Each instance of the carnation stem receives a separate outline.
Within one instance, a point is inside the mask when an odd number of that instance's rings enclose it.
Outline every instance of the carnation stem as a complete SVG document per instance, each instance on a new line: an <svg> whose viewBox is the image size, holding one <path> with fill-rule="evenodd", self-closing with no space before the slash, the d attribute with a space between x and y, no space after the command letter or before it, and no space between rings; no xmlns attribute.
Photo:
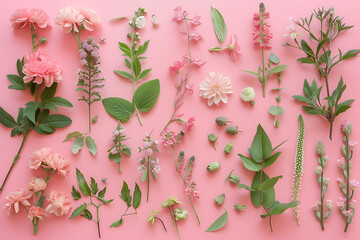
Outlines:
<svg viewBox="0 0 360 240"><path fill-rule="evenodd" d="M192 208L195 214L199 225L200 225L200 221L197 213L193 205L190 194L188 194L188 197Z"/></svg>

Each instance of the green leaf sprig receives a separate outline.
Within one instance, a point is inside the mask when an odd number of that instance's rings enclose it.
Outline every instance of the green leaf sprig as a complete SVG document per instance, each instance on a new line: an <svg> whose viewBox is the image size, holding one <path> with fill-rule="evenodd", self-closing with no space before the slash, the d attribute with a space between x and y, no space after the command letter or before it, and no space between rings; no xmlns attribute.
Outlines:
<svg viewBox="0 0 360 240"><path fill-rule="evenodd" d="M271 178L264 172L264 168L272 165L277 159L280 156L281 152L277 152L273 153L277 148L281 146L284 142L273 148L270 139L260 124L259 124L250 149L248 149L251 156L250 158L240 154L239 155L245 168L251 171L256 172L250 187L244 184L239 184L238 187L250 191L251 199L252 203L257 207L262 207L267 213L260 216L263 218L269 217L269 223L271 231L273 231L271 221L272 216L282 214L286 209L295 207L301 202L297 201L293 201L289 203L280 203L275 200L275 191L274 186L282 176L278 176Z"/></svg>
<svg viewBox="0 0 360 240"><path fill-rule="evenodd" d="M114 118L123 122L127 122L135 111L141 125L143 124L142 120L140 116L140 112L148 112L153 108L158 98L160 91L160 83L158 79L151 80L136 87L136 84L141 80L147 77L151 70L151 68L143 70L140 60L146 59L146 57L142 56L147 50L150 40L145 41L142 45L137 46L140 41L140 36L137 30L145 26L145 18L144 16L147 12L145 8L138 8L134 17L123 17L112 19L111 21L123 19L130 19L129 24L131 28L131 32L126 35L130 40L130 45L119 41L119 49L122 51L125 58L125 65L131 72L123 71L113 71L117 74L124 78L131 80L133 83L133 95L132 102L122 98L114 97L104 99L103 104L107 112Z"/></svg>
<svg viewBox="0 0 360 240"><path fill-rule="evenodd" d="M328 105L323 104L320 98L322 87L318 87L314 79L311 87L305 78L303 89L305 96L297 95L292 97L299 101L307 104L302 107L306 113L314 115L320 115L327 119L330 124L329 138L332 139L332 134L333 124L337 116L349 109L351 104L354 100L352 99L341 102L339 102L346 88L342 76L336 88L331 95L329 84L329 78L331 71L338 63L356 56L360 49L353 49L344 53L338 48L338 55L332 48L332 43L344 31L352 28L354 26L348 26L342 21L343 17L335 16L334 8L326 9L324 7L312 13L309 18L301 18L295 23L302 29L303 29L316 44L315 48L310 47L305 39L298 40L297 37L293 39L295 44L284 43L284 46L289 46L301 50L306 55L296 61L307 64L313 64L316 68L319 74L319 80L324 79L326 88L326 96L324 99ZM314 28L313 24L317 20L320 30Z"/></svg>
<svg viewBox="0 0 360 240"><path fill-rule="evenodd" d="M84 203L77 207L72 213L69 219L79 216L83 217L89 220L93 220L97 223L98 233L99 238L101 238L99 209L102 205L106 205L112 202L115 199L106 200L104 199L106 191L106 187L100 190L97 183L94 178L91 177L90 188L84 177L80 170L76 169L76 174L79 188L82 194L90 197L90 203ZM72 189L72 195L74 200L78 201L82 197L79 191L73 186ZM96 208L96 219L97 220L93 219L93 215L87 208L91 205ZM94 202L95 198L98 202L97 204Z"/></svg>
<svg viewBox="0 0 360 240"><path fill-rule="evenodd" d="M283 114L285 110L284 109L283 107L279 106L280 104L281 99L280 94L281 90L283 90L283 88L280 88L280 85L282 81L281 76L281 72L279 72L278 75L278 88L273 88L272 90L277 92L276 103L278 104L275 106L273 105L269 107L269 113L274 116L275 116L274 125L274 127L278 128L280 125L280 123L278 119L278 116Z"/></svg>
<svg viewBox="0 0 360 240"><path fill-rule="evenodd" d="M135 184L135 188L133 194L134 195L131 195L130 190L127 183L124 180L123 183L123 187L122 185L121 195L118 196L127 204L127 207L125 211L121 216L121 218L110 225L110 227L115 227L119 226L124 222L123 218L126 216L137 214L137 208L139 207L141 200L142 193L136 182ZM128 213L127 213L129 209L132 205L135 211L136 212Z"/></svg>
<svg viewBox="0 0 360 240"><path fill-rule="evenodd" d="M129 138L126 137L125 130L121 125L120 121L118 121L118 125L117 126L113 131L113 136L112 138L113 142L113 146L108 150L109 154L108 156L109 160L112 160L119 165L119 172L123 172L120 166L121 160L125 155L127 156L131 156L131 153L132 149L123 143Z"/></svg>

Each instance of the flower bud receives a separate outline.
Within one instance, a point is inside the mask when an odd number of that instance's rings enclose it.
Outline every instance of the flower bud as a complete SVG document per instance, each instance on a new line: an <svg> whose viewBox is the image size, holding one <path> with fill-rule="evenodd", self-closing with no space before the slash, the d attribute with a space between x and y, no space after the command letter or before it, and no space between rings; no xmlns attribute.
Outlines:
<svg viewBox="0 0 360 240"><path fill-rule="evenodd" d="M345 169L345 159L343 158L337 160L338 166L341 168L339 169L343 169L341 170Z"/></svg>
<svg viewBox="0 0 360 240"><path fill-rule="evenodd" d="M320 211L319 210L320 205L321 205L320 201L316 201L314 205L312 205L313 210L316 212Z"/></svg>
<svg viewBox="0 0 360 240"><path fill-rule="evenodd" d="M327 200L326 202L326 206L329 211L332 209L333 204L331 200Z"/></svg>
<svg viewBox="0 0 360 240"><path fill-rule="evenodd" d="M212 172L213 172L219 169L221 165L219 162L214 162L209 164L208 164L206 168L207 171Z"/></svg>
<svg viewBox="0 0 360 240"><path fill-rule="evenodd" d="M316 148L316 152L320 157L324 155L325 151L324 145L320 140L317 144Z"/></svg>
<svg viewBox="0 0 360 240"><path fill-rule="evenodd" d="M355 208L355 206L356 200L350 200L349 203L349 207L354 210Z"/></svg>
<svg viewBox="0 0 360 240"><path fill-rule="evenodd" d="M315 170L316 174L316 175L320 175L322 173L323 169L320 165L318 165Z"/></svg>
<svg viewBox="0 0 360 240"><path fill-rule="evenodd" d="M352 130L352 125L350 121L346 121L342 123L341 127L343 132L348 136L351 134L353 129Z"/></svg>
<svg viewBox="0 0 360 240"><path fill-rule="evenodd" d="M230 126L226 128L226 132L231 135L235 135L238 134L239 130L238 132L238 127L236 126Z"/></svg>
<svg viewBox="0 0 360 240"><path fill-rule="evenodd" d="M277 98L276 96L276 101L279 102L281 101L281 97L279 95Z"/></svg>
<svg viewBox="0 0 360 240"><path fill-rule="evenodd" d="M227 123L227 118L225 117L217 117L215 121L216 121L216 123L220 126L225 126Z"/></svg>
<svg viewBox="0 0 360 240"><path fill-rule="evenodd" d="M229 177L229 181L232 183L237 184L240 182L240 177L239 176L235 174L231 174Z"/></svg>
<svg viewBox="0 0 360 240"><path fill-rule="evenodd" d="M337 178L337 180L339 184L340 187L343 188L344 188L346 184L345 183L343 178Z"/></svg>
<svg viewBox="0 0 360 240"><path fill-rule="evenodd" d="M241 211L246 208L246 205L239 204L235 204L237 205L234 205L234 208L239 211Z"/></svg>
<svg viewBox="0 0 360 240"><path fill-rule="evenodd" d="M107 183L108 179L107 181L107 178L104 177L100 180L104 183Z"/></svg>
<svg viewBox="0 0 360 240"><path fill-rule="evenodd" d="M328 156L324 156L322 157L323 167L327 166L326 165L328 160Z"/></svg>
<svg viewBox="0 0 360 240"><path fill-rule="evenodd" d="M244 89L241 92L240 97L243 101L248 102L252 102L255 97L255 92L253 88L252 87L248 87Z"/></svg>
<svg viewBox="0 0 360 240"><path fill-rule="evenodd" d="M329 178L325 178L323 183L324 183L325 186L328 186L329 184L330 179Z"/></svg>
<svg viewBox="0 0 360 240"><path fill-rule="evenodd" d="M349 182L351 190L353 190L354 192L355 188L359 185L359 182L355 180L350 180L350 182Z"/></svg>
<svg viewBox="0 0 360 240"><path fill-rule="evenodd" d="M226 154L230 154L233 148L233 143L231 142L229 143L225 146L224 151Z"/></svg>
<svg viewBox="0 0 360 240"><path fill-rule="evenodd" d="M214 202L218 205L222 205L225 199L225 194L222 194L218 196L214 199Z"/></svg>
<svg viewBox="0 0 360 240"><path fill-rule="evenodd" d="M347 150L345 146L346 145L342 145L342 153L345 157L347 154Z"/></svg>
<svg viewBox="0 0 360 240"><path fill-rule="evenodd" d="M219 137L217 137L212 133L208 135L208 140L211 141L212 144L215 150L216 150L216 148L214 144L218 138Z"/></svg>

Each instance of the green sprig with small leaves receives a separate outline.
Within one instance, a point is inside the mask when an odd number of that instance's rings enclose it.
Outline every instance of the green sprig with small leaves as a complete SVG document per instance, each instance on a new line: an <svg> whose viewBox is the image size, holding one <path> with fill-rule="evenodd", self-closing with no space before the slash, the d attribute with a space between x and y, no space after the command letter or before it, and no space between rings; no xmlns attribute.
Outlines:
<svg viewBox="0 0 360 240"><path fill-rule="evenodd" d="M280 123L278 119L278 116L283 114L285 110L284 109L283 107L279 106L280 104L281 99L280 94L281 90L283 90L283 88L280 88L280 85L282 81L281 77L281 73L282 72L278 73L278 88L273 88L272 90L277 92L276 103L278 104L275 106L273 105L269 107L269 113L274 116L275 116L274 125L274 127L278 128L280 125Z"/></svg>
<svg viewBox="0 0 360 240"><path fill-rule="evenodd" d="M108 156L109 160L112 160L119 165L119 172L123 172L120 166L121 160L125 155L127 156L131 156L131 153L132 149L123 143L128 139L125 134L125 130L121 125L119 120L118 123L117 128L113 130L113 136L112 142L113 140L113 146L108 150L109 154Z"/></svg>
<svg viewBox="0 0 360 240"><path fill-rule="evenodd" d="M123 218L126 216L137 214L137 208L139 207L141 200L141 195L142 197L141 191L137 183L135 183L135 187L133 195L131 195L130 190L127 183L124 180L123 183L123 187L122 185L121 195L118 196L127 204L127 207L125 211L121 216L121 218L110 225L110 227L115 227L119 226L124 222ZM128 211L131 206L134 208L135 212L129 213L128 212Z"/></svg>
<svg viewBox="0 0 360 240"><path fill-rule="evenodd" d="M106 187L99 191L98 185L94 178L91 178L90 188L83 175L77 168L76 170L76 174L79 188L82 194L90 197L90 202L84 203L76 208L71 215L69 219L79 216L83 217L89 220L93 220L97 223L98 235L100 239L101 238L99 209L102 205L106 205L112 202L115 199L106 200L104 199L106 191ZM72 189L72 193L73 199L77 201L82 197L79 191L73 186ZM90 206L94 206L96 210L96 219L93 219L93 215L87 208ZM98 203L93 202L96 199Z"/></svg>
<svg viewBox="0 0 360 240"><path fill-rule="evenodd" d="M349 26L342 22L343 18L335 15L334 8L326 9L324 7L312 13L309 18L301 18L296 23L300 28L306 32L315 44L315 48L312 48L305 39L298 40L297 37L293 38L295 44L284 43L284 46L289 46L300 50L304 52L305 56L296 60L302 63L314 65L319 73L319 80L324 79L326 88L326 97L323 99L327 102L327 106L320 100L320 96L322 88L317 86L315 78L310 86L307 80L305 79L303 88L305 96L297 95L292 97L299 101L308 104L302 106L306 113L314 115L320 115L327 119L330 124L329 138L332 139L332 134L333 124L336 117L349 109L351 104L354 100L352 99L341 102L339 102L346 88L342 76L336 88L331 95L329 84L329 78L331 71L338 63L356 56L360 49L353 49L343 53L338 47L338 52L332 49L332 42L339 37L341 33L353 27ZM313 25L316 19L320 29L315 30Z"/></svg>
<svg viewBox="0 0 360 240"><path fill-rule="evenodd" d="M137 30L143 28L145 25L145 15L147 11L143 8L139 8L135 13L135 17L121 17L112 19L111 21L115 21L125 19L130 19L129 24L131 28L131 32L126 35L130 40L130 45L119 41L119 49L122 51L125 58L125 65L131 71L114 71L115 73L124 78L131 80L133 83L133 95L132 102L122 98L114 97L103 99L103 104L107 112L114 118L123 122L127 122L135 111L141 125L143 124L140 116L140 112L148 112L153 108L158 98L160 91L160 83L158 79L151 80L136 87L136 84L141 80L147 77L151 70L151 68L143 70L140 60L147 59L143 55L146 51L149 44L149 40L145 41L142 45L137 46L140 41L140 36Z"/></svg>
<svg viewBox="0 0 360 240"><path fill-rule="evenodd" d="M282 178L282 175L271 178L264 172L264 168L272 165L277 159L280 156L281 152L277 152L273 153L277 148L281 146L284 142L273 148L270 139L260 124L259 124L250 149L248 149L251 157L247 157L241 154L238 154L245 168L256 173L255 174L251 187L244 184L239 184L238 187L242 189L243 188L250 191L251 199L252 203L257 207L262 207L266 212L266 214L261 215L261 218L269 217L269 223L271 231L273 231L271 222L272 216L282 214L286 210L297 206L301 202L297 201L293 201L288 203L281 203L275 200L275 191L274 186L278 180Z"/></svg>

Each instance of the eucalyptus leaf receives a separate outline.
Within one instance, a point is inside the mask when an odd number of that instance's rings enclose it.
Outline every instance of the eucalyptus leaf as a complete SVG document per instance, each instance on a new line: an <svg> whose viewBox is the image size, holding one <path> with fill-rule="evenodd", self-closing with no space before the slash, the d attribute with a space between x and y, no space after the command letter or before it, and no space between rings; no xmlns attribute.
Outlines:
<svg viewBox="0 0 360 240"><path fill-rule="evenodd" d="M227 33L227 28L224 20L223 17L219 11L211 6L211 13L213 25L215 32L220 43L223 43L226 37Z"/></svg>
<svg viewBox="0 0 360 240"><path fill-rule="evenodd" d="M260 124L257 127L257 131L254 137L251 147L251 155L255 161L259 163L263 161L265 159L271 156L272 150L272 145L270 140L268 136Z"/></svg>
<svg viewBox="0 0 360 240"><path fill-rule="evenodd" d="M160 91L160 84L158 79L155 79L142 84L136 90L133 97L133 102L138 110L142 112L147 112L151 110L155 104L158 98Z"/></svg>
<svg viewBox="0 0 360 240"><path fill-rule="evenodd" d="M272 207L270 209L270 211L269 211L271 215L279 215L283 213L283 212L289 208L292 208L297 206L297 205L301 203L298 201L294 201L287 203L279 203L277 200Z"/></svg>
<svg viewBox="0 0 360 240"><path fill-rule="evenodd" d="M262 200L260 192L256 191L254 191L250 192L252 202L255 206L260 207L262 201L266 208L270 208L273 204L275 200L275 192L274 188L273 188L266 192L263 192L262 196ZM260 171L255 174L251 187L252 189L256 189L258 188L260 184L261 176L262 174L262 183L270 178L263 172Z"/></svg>
<svg viewBox="0 0 360 240"><path fill-rule="evenodd" d="M210 232L218 230L224 227L226 224L228 220L228 213L225 209L225 212L218 218L204 231L209 232Z"/></svg>
<svg viewBox="0 0 360 240"><path fill-rule="evenodd" d="M245 168L249 169L248 170L257 172L261 170L262 168L260 164L256 162L252 159L240 154L238 154L241 159L242 162Z"/></svg>
<svg viewBox="0 0 360 240"><path fill-rule="evenodd" d="M278 115L282 115L284 112L284 108L280 106L270 106L268 111L269 111L270 114L274 116Z"/></svg>
<svg viewBox="0 0 360 240"><path fill-rule="evenodd" d="M271 190L280 178L284 177L280 175L281 176L274 177L269 179L265 181L263 181L263 183L259 185L258 190L264 192Z"/></svg>

